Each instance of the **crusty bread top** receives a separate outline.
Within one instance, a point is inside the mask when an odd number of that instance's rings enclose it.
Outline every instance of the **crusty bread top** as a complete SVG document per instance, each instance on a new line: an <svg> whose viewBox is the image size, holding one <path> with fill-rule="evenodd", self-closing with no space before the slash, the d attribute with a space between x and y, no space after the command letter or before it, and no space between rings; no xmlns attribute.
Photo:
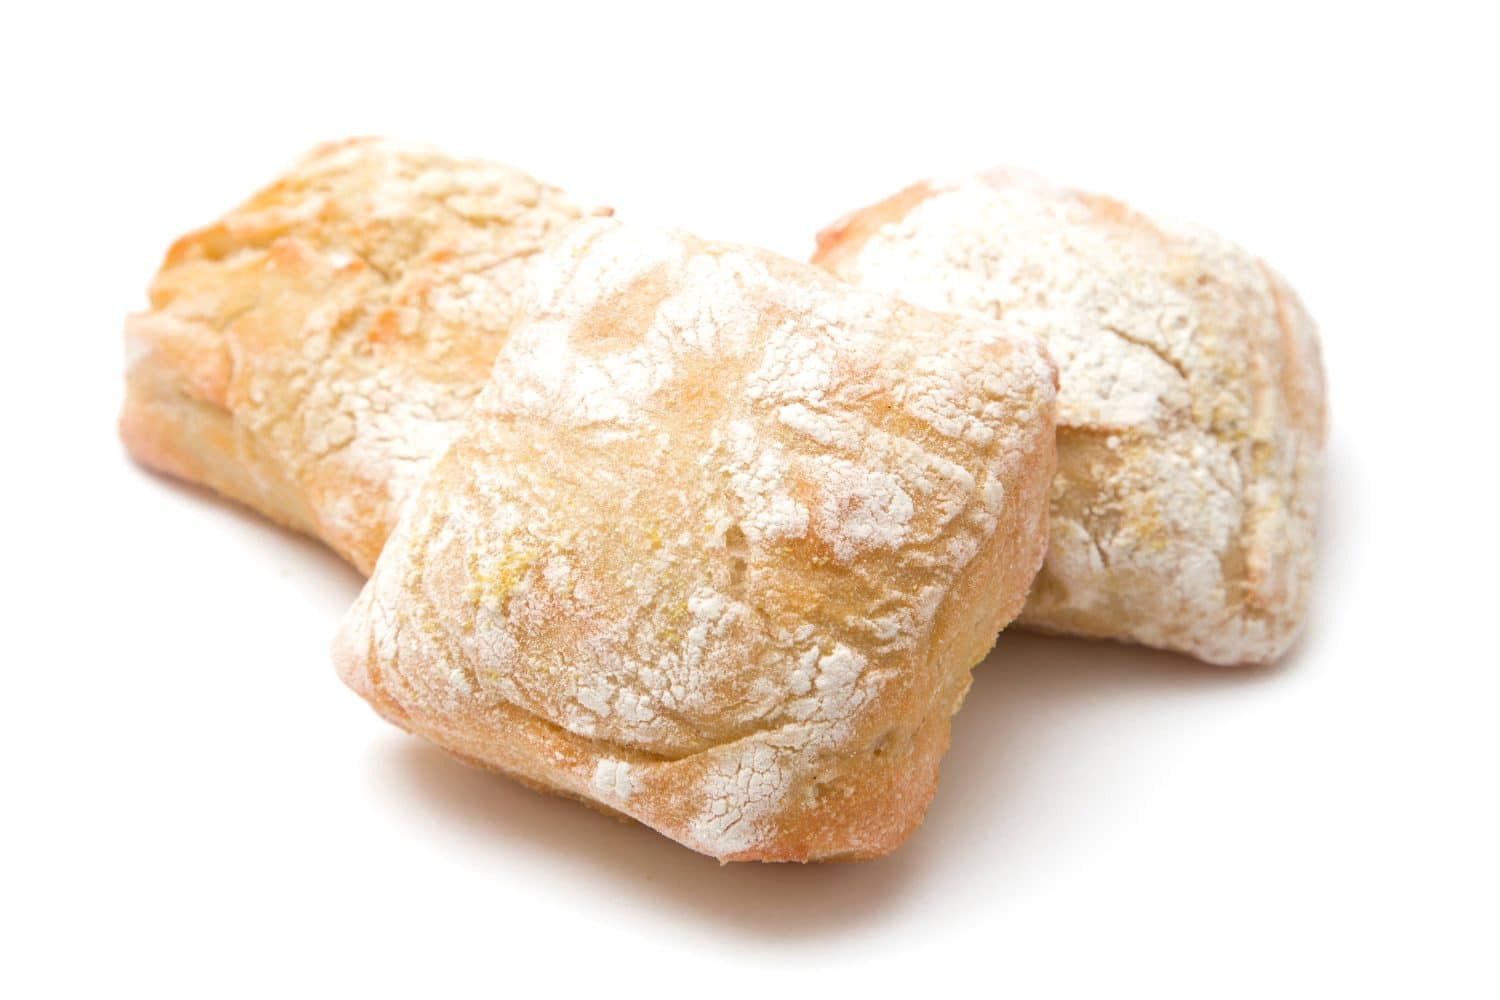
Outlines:
<svg viewBox="0 0 1500 1000"><path fill-rule="evenodd" d="M415 497L347 621L335 655L343 678L389 716L467 755L632 815L705 853L726 857L868 856L894 847L919 818L969 668L1020 605L1045 545L1046 492L1051 476L1055 371L1036 339L984 320L936 314L842 284L819 270L754 249L599 221L582 223L530 270L532 304L504 347L464 430ZM521 727L501 709L543 721L550 750L517 759ZM921 728L921 760L897 752ZM869 816L855 805L861 782L871 785ZM895 730L898 737L885 758L878 739Z"/></svg>
<svg viewBox="0 0 1500 1000"><path fill-rule="evenodd" d="M1132 640L1186 651L1215 662L1265 661L1278 657L1296 635L1307 594L1325 415L1322 373L1315 329L1294 293L1260 261L1210 232L1152 221L1112 199L1062 188L1021 171L998 171L950 182L919 184L847 218L821 234L814 261L855 282L925 305L1022 320L1042 331L1060 370L1058 483L1054 494L1052 551L1022 622L1048 628Z"/></svg>
<svg viewBox="0 0 1500 1000"><path fill-rule="evenodd" d="M479 389L508 328L524 262L580 212L564 195L507 166L451 158L421 146L365 138L321 146L279 180L215 223L175 242L150 289L151 311L131 318L126 332L133 361L167 366L180 374L189 397L226 410L302 496L316 535L368 572L403 501L456 430L461 415Z"/></svg>

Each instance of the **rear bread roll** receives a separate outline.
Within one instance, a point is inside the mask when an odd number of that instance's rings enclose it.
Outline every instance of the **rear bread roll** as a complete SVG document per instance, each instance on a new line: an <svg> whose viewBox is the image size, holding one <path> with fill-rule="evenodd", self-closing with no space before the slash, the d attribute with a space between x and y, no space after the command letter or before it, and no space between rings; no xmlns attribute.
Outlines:
<svg viewBox="0 0 1500 1000"><path fill-rule="evenodd" d="M1055 370L1038 341L1015 324L933 313L840 283L822 271L757 250L600 220L581 223L531 270L529 300L460 434L411 501L333 648L340 676L384 717L470 761L639 820L693 849L724 860L860 859L892 851L921 821L973 666L1020 607L1045 550L1048 488L1054 472Z"/></svg>
<svg viewBox="0 0 1500 1000"><path fill-rule="evenodd" d="M287 174L212 225L182 237L171 248L150 289L150 310L127 321L127 395L119 429L130 453L144 464L212 488L286 525L319 538L363 571L370 570L402 503L455 432L506 335L524 262L581 212L564 194L503 165L454 159L421 146L367 139L328 144L313 151Z"/></svg>
<svg viewBox="0 0 1500 1000"><path fill-rule="evenodd" d="M1325 421L1323 377L1315 328L1294 292L1264 264L1212 233L1152 221L1114 200L1055 186L1023 172L1000 171L948 183L922 183L847 217L820 235L814 262L855 283L934 308L1016 320L1041 330L1060 370L1058 473L1052 496L1052 536L1048 558L1019 622L1036 629L1139 642L1226 664L1274 661L1298 635L1308 598Z"/></svg>

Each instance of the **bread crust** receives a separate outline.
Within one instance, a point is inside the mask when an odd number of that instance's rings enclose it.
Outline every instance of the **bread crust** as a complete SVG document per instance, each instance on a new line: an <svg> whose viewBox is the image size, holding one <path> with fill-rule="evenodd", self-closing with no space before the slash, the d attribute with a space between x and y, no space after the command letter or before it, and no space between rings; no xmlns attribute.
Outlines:
<svg viewBox="0 0 1500 1000"><path fill-rule="evenodd" d="M581 224L532 268L526 308L460 434L413 499L333 647L339 675L387 719L469 760L631 817L719 860L850 860L880 856L900 844L921 821L973 666L1020 607L1046 546L1047 491L1054 471L1055 369L1036 339L1012 325L929 312L841 284L817 269L753 249L598 220Z"/></svg>
<svg viewBox="0 0 1500 1000"><path fill-rule="evenodd" d="M319 146L283 177L219 220L174 242L150 288L150 310L130 317L126 323L127 391L119 432L135 459L172 475L209 486L287 526L319 538L365 573L371 568L403 502L455 431L506 335L524 262L582 213L564 194L503 165L449 158L425 147L376 139L356 139Z"/></svg>
<svg viewBox="0 0 1500 1000"><path fill-rule="evenodd" d="M949 182L923 182L848 216L819 234L813 262L855 283L934 308L1022 318L1041 330L1061 370L1058 477L1053 490L1051 552L1019 622L1034 629L1145 643L1223 664L1274 662L1291 646L1301 627L1309 593L1326 416L1324 383L1316 329L1296 294L1267 265L1210 232L1153 221L1113 199L1059 187L1022 171L1002 170Z"/></svg>

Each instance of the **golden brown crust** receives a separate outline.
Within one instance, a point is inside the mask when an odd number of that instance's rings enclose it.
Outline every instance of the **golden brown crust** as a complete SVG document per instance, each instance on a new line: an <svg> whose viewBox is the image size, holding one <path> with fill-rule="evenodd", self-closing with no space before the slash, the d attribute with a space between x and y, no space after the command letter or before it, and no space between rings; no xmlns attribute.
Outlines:
<svg viewBox="0 0 1500 1000"><path fill-rule="evenodd" d="M334 647L339 673L385 717L457 753L546 789L596 801L722 860L821 860L871 858L893 849L921 822L972 666L1020 607L1045 545L1046 494L1053 470L1055 371L1034 338L995 323L930 313L840 284L815 269L759 251L652 230L586 223L532 269L532 300L462 432L412 501Z"/></svg>
<svg viewBox="0 0 1500 1000"><path fill-rule="evenodd" d="M131 341L156 357L133 360L127 382L127 398L119 422L119 432L131 455L140 463L186 481L202 484L225 496L234 498L285 527L316 536L316 522L301 493L284 479L281 464L265 453L255 439L218 400L223 393L204 388L203 358L194 358L190 343L185 350L174 350L180 339L171 317L146 314L130 319ZM210 369L215 355L206 353Z"/></svg>
<svg viewBox="0 0 1500 1000"><path fill-rule="evenodd" d="M120 432L131 453L146 465L206 485L279 521L320 538L363 571L371 569L401 504L458 426L510 325L511 300L526 260L581 213L562 195L505 166L448 158L422 147L368 139L328 144L313 151L290 172L217 222L175 241L150 289L150 310L127 321L127 395Z"/></svg>
<svg viewBox="0 0 1500 1000"><path fill-rule="evenodd" d="M838 274L841 267L851 265L853 255L885 225L903 217L933 193L931 185L924 180L870 206L849 213L818 232L813 263Z"/></svg>
<svg viewBox="0 0 1500 1000"><path fill-rule="evenodd" d="M1217 663L1268 662L1282 655L1300 629L1311 576L1313 526L1325 423L1323 382L1316 332L1298 299L1274 272L1233 245L1201 230L1162 225L1108 197L1062 189L1020 172L999 171L954 182L926 182L851 215L820 235L813 261L848 280L932 307L1028 319L1043 333L1061 369L1058 475L1053 494L1051 551L1019 624L1045 630L1135 641L1186 652Z"/></svg>

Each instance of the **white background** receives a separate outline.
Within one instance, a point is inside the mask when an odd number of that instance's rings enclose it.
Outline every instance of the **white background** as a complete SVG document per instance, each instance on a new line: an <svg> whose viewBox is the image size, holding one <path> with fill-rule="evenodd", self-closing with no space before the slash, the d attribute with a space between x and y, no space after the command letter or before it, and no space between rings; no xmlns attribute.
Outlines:
<svg viewBox="0 0 1500 1000"><path fill-rule="evenodd" d="M768 6L514 10L421 3L323 13L312 3L86 8L0 13L0 258L3 304L3 817L0 821L0 993L7 995L466 995L651 989L659 995L978 991L1006 996L1497 996L1500 664L1496 649L1497 184L1495 32L1478 5L1324 10L1305 4L1067 7L816 11ZM1324 331L1333 421L1316 593L1305 640L1280 668L1230 671L1122 646L1007 635L978 671L925 826L889 859L857 866L721 867L653 834L464 768L381 722L333 676L325 646L360 580L325 552L207 495L133 468L112 435L121 392L119 331L172 238L229 208L319 140L369 132L421 140L515 164L620 213L805 256L820 225L924 175L1010 162L1222 230L1272 261L1301 291Z"/></svg>

